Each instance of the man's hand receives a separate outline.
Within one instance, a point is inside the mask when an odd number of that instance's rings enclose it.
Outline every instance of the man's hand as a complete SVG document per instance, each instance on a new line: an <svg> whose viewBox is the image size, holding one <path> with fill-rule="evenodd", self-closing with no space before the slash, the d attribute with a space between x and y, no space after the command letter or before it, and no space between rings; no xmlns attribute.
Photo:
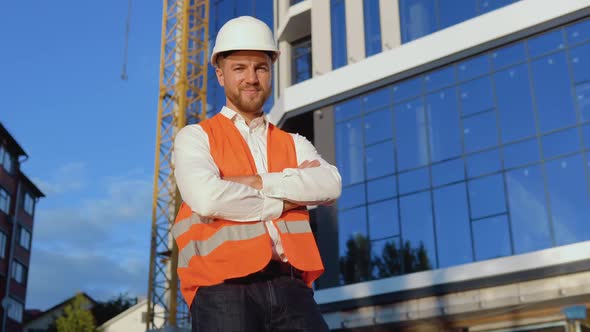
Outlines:
<svg viewBox="0 0 590 332"><path fill-rule="evenodd" d="M235 182L243 184L251 187L255 189L260 190L262 189L262 178L258 175L253 175L251 176L246 176L226 177L222 177L223 180Z"/></svg>
<svg viewBox="0 0 590 332"><path fill-rule="evenodd" d="M301 163L298 167L300 169L310 168L314 167L318 167L320 166L320 162L317 160L310 160L312 161L305 160L305 161Z"/></svg>
<svg viewBox="0 0 590 332"><path fill-rule="evenodd" d="M263 185L262 178L258 175L254 175L250 176L246 176L224 177L221 178L226 181L230 181L240 183L251 187L258 190L262 190ZM300 169L311 168L320 166L320 162L317 160L305 160L297 167ZM300 207L300 205L296 203L285 200L283 203L283 211L286 211Z"/></svg>

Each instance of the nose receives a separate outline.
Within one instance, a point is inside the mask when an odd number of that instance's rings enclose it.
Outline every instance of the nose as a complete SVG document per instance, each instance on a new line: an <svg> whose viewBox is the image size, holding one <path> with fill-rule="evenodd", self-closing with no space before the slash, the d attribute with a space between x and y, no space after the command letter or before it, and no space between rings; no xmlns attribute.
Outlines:
<svg viewBox="0 0 590 332"><path fill-rule="evenodd" d="M245 74L245 79L246 83L254 85L258 84L259 82L256 70L252 65L252 67L248 67Z"/></svg>

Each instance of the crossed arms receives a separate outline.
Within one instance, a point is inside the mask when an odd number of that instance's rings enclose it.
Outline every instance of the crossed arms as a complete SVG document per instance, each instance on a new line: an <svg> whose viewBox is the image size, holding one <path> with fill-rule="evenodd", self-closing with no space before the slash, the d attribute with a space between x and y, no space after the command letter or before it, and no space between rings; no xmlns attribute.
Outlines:
<svg viewBox="0 0 590 332"><path fill-rule="evenodd" d="M271 220L279 217L283 211L303 205L314 205L327 204L338 198L341 192L341 178L336 168L323 160L311 143L302 136L294 135L295 144L299 167L286 169L282 172L257 174L253 176L246 176L222 178L211 156L207 136L200 126L192 125L184 128L178 133L175 140L174 155L176 181L182 197L192 210L201 216L227 219L237 221Z"/></svg>

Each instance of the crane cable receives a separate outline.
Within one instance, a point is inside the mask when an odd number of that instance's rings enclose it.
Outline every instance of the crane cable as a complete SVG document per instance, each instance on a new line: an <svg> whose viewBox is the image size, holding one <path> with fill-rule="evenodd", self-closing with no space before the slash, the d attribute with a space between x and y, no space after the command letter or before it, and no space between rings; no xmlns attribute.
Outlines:
<svg viewBox="0 0 590 332"><path fill-rule="evenodd" d="M128 79L127 71L128 55L129 38L130 28L131 14L132 4L132 0L128 0L128 10L126 22L126 29L125 36L124 53L123 64L121 76L121 79L125 81Z"/></svg>

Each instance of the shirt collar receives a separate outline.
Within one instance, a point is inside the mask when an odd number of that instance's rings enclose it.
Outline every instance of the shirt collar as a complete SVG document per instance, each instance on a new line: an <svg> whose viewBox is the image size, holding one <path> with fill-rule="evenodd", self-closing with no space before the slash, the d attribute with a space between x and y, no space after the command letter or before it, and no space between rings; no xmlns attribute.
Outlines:
<svg viewBox="0 0 590 332"><path fill-rule="evenodd" d="M245 122L245 121L242 116L233 110L225 106L223 106L220 112L223 115L234 122L238 121L240 120ZM266 115L263 115L258 118L255 119L251 122L251 126L256 127L261 124L265 126L265 129L267 129L269 124Z"/></svg>

